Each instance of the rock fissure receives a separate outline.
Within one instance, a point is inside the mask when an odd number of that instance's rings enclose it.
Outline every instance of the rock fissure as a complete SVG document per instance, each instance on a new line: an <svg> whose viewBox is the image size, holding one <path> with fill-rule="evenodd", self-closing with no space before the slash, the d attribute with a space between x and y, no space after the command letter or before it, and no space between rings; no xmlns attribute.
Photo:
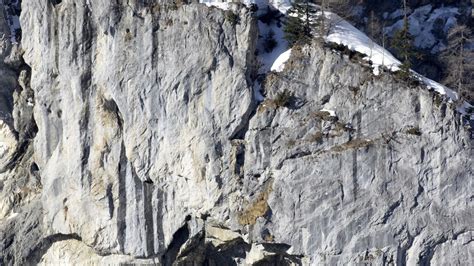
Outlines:
<svg viewBox="0 0 474 266"><path fill-rule="evenodd" d="M412 82L403 82L383 71L375 78L367 64L361 64L359 54L334 51L333 47L307 46L296 47L281 73L260 73L255 52L259 36L257 14L241 5L228 4L229 12L195 3L153 3L149 1L107 2L97 0L61 1L23 0L22 29L25 66L19 61L3 72L3 51L0 47L0 74L6 73L0 91L1 106L13 119L0 118L7 125L0 128L0 136L15 145L0 149L7 166L0 174L0 252L0 264L51 263L80 264L87 260L93 263L137 263L233 265L307 265L364 263L401 265L412 262L442 264L458 254L466 262L471 258L467 251L473 242L468 230L471 218L472 132L465 128L453 104ZM15 88L18 77L22 89L3 91L3 87ZM5 29L0 14L0 36Z"/></svg>

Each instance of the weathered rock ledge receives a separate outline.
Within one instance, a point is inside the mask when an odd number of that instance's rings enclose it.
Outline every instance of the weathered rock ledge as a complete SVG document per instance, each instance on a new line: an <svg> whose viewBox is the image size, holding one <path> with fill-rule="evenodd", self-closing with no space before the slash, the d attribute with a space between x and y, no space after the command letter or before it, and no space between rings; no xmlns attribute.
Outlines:
<svg viewBox="0 0 474 266"><path fill-rule="evenodd" d="M0 204L0 261L6 265L43 264L108 264L131 263L173 265L200 264L233 265L339 265L365 263L389 265L460 263L473 260L473 179L471 135L454 106L421 86L410 85L387 73L375 77L365 65L339 51L314 46L295 49L283 72L267 74L262 84L265 100L259 104L255 98L257 62L254 51L258 35L255 16L247 9L236 4L232 13L198 4L176 5L138 1L65 0L61 1L23 0L21 18L23 59L27 65L12 75L12 84L20 80L13 106L9 111L14 116L10 129L16 146L8 149L1 162L15 162L0 177ZM9 132L0 131L1 138L9 137Z"/></svg>

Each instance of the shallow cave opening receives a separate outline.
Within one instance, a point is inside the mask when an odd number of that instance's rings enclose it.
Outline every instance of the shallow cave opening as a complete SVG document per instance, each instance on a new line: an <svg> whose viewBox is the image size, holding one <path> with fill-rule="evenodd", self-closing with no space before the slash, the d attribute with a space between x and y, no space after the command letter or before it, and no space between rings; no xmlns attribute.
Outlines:
<svg viewBox="0 0 474 266"><path fill-rule="evenodd" d="M51 2L53 5L54 6L55 6L61 3L63 1L61 0L51 0Z"/></svg>
<svg viewBox="0 0 474 266"><path fill-rule="evenodd" d="M31 173L38 172L39 170L39 169L38 165L34 162L33 162L30 167L30 171Z"/></svg>

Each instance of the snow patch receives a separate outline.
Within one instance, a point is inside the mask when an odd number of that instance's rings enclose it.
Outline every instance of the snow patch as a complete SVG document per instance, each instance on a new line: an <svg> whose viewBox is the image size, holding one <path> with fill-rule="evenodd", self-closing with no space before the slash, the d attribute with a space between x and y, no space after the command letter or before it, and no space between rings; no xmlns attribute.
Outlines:
<svg viewBox="0 0 474 266"><path fill-rule="evenodd" d="M469 102L464 102L463 105L459 106L457 109L458 112L465 116L467 116L467 119L471 121L474 121L474 106L468 103Z"/></svg>
<svg viewBox="0 0 474 266"><path fill-rule="evenodd" d="M281 62L282 58L279 57L284 53L288 51L288 43L284 37L283 24L277 14L283 16L291 7L291 0L245 0L241 2L249 7L253 4L258 6L257 16L260 16L265 14L270 11L274 12L278 10L275 15L277 16L270 21L265 23L258 19L259 36L257 48L258 58L260 65L259 74L264 74L270 71L274 65L276 66L283 66L284 62ZM207 0L200 0L200 3L204 4L210 7L213 6L225 10L229 10L233 2L229 1ZM268 39L273 39L275 42L275 47L268 49L267 44ZM268 38L269 34L273 35L273 38ZM277 65L277 60L280 60Z"/></svg>
<svg viewBox="0 0 474 266"><path fill-rule="evenodd" d="M381 66L393 72L400 70L401 62L385 49L373 41L365 34L337 15L330 12L324 12L332 27L325 41L345 46L349 49L365 55L364 59L372 63L374 75L379 75ZM270 71L282 72L285 64L291 55L291 49L288 49L288 44L284 37L283 26L278 17L268 23L257 21L260 34L257 47L258 59L261 65L259 74L264 74ZM409 16L410 24L410 33L415 36L415 45L422 48L432 48L432 53L440 50L443 46L439 44L431 32L436 21L442 19L446 22L442 29L446 32L457 23L455 16L459 13L457 8L444 7L433 10L430 4L417 9ZM286 14L291 6L290 0L245 0L241 2L249 6L254 3L259 9L257 15L263 15L269 8L279 10L281 14ZM457 93L446 87L411 70L414 77L426 85L428 89L432 89L442 95L446 95L451 102L459 100ZM232 2L223 2L212 0L200 0L201 3L228 11ZM265 44L267 36L272 31L276 46L270 51L266 51ZM403 18L391 26L384 29L385 33L392 34L403 26ZM260 83L256 82L254 89L254 96L257 101L263 101L264 97L261 93ZM466 103L457 110L466 116L468 110L472 109L471 105ZM397 18L402 15L401 9L389 14L384 14L384 17ZM336 116L335 111L326 109L320 110L327 112L332 116ZM474 120L474 115L470 113L470 119Z"/></svg>
<svg viewBox="0 0 474 266"><path fill-rule="evenodd" d="M291 1L289 0L270 0L269 3L270 5L278 10L283 14L286 14L291 7Z"/></svg>
<svg viewBox="0 0 474 266"><path fill-rule="evenodd" d="M285 64L287 62L291 55L291 49L290 49L283 53L276 59L271 68L271 71L280 72L284 70Z"/></svg>
<svg viewBox="0 0 474 266"><path fill-rule="evenodd" d="M330 32L326 38L326 41L346 46L351 50L356 51L365 55L364 60L372 61L373 71L375 75L380 75L380 67L385 67L392 71L398 71L400 68L400 61L396 59L393 55L382 47L381 47L364 34L349 23L335 14L328 12L327 16L331 23L334 25ZM459 100L459 98L456 92L440 84L413 71L411 71L413 76L418 79L427 86L428 89L432 89L442 95L446 95L451 102Z"/></svg>
<svg viewBox="0 0 474 266"><path fill-rule="evenodd" d="M458 98L458 94L452 90L448 88L443 85L436 82L428 78L418 74L419 73L416 73L423 83L427 85L428 89L432 89L442 95L446 95L451 101L456 101Z"/></svg>
<svg viewBox="0 0 474 266"><path fill-rule="evenodd" d="M346 46L350 49L366 55L365 60L371 61L374 68L374 74L379 75L379 67L383 66L392 71L396 71L399 70L400 61L395 58L392 54L374 42L369 37L341 18L337 15L326 11L326 15L333 26L330 32L326 38L326 41Z"/></svg>
<svg viewBox="0 0 474 266"><path fill-rule="evenodd" d="M277 21L272 21L269 25L258 20L259 34L259 38L257 47L258 59L261 65L259 73L262 74L269 72L283 53L288 52L288 44L285 38L284 39L283 25ZM265 46L267 41L267 37L270 32L273 32L273 38L276 42L276 46L270 51L265 51Z"/></svg>
<svg viewBox="0 0 474 266"><path fill-rule="evenodd" d="M327 109L321 109L320 112L325 112L330 113L328 114L332 117L337 117L336 114L337 113L333 110Z"/></svg>
<svg viewBox="0 0 474 266"><path fill-rule="evenodd" d="M456 17L459 13L459 9L454 7L442 7L433 10L432 4L426 5L416 9L408 16L410 33L414 36L414 46L424 49L431 49L432 54L439 51L443 48L442 43L433 35L433 30L440 30L434 28L439 24L440 20L443 24L441 30L446 33L457 23ZM403 18L402 18L392 25L384 28L385 33L391 36L403 27ZM390 15L390 18L397 18L403 15L398 10Z"/></svg>
<svg viewBox="0 0 474 266"><path fill-rule="evenodd" d="M230 8L230 2L223 2L207 0L200 0L200 3L202 3L209 7L215 7L219 8L223 10L229 10Z"/></svg>
<svg viewBox="0 0 474 266"><path fill-rule="evenodd" d="M391 19L395 19L400 17L403 16L403 10L401 9L397 9L397 10L391 13L390 15L384 14L385 16L383 17L387 18L387 17Z"/></svg>
<svg viewBox="0 0 474 266"><path fill-rule="evenodd" d="M240 2L248 7L250 7L250 5L254 4L258 6L259 10L265 10L268 6L274 9L279 10L282 14L286 14L287 12L291 7L291 1L289 0L243 0ZM207 5L208 6L213 6L224 10L228 10L229 8L229 4L235 3L237 3L231 0L230 1L208 0L200 0L199 2Z"/></svg>

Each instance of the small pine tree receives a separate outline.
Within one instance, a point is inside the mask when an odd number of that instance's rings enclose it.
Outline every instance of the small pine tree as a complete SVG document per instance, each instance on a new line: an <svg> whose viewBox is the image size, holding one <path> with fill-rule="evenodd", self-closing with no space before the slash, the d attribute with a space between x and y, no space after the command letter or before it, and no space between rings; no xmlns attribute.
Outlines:
<svg viewBox="0 0 474 266"><path fill-rule="evenodd" d="M413 42L414 38L409 31L409 23L408 19L407 12L406 0L404 2L404 12L405 14L402 28L395 33L392 40L392 45L398 54L398 56L402 58L402 63L400 67L400 74L402 78L408 78L410 75L410 69L412 65L412 61L414 57L418 57L418 53L414 49Z"/></svg>
<svg viewBox="0 0 474 266"><path fill-rule="evenodd" d="M285 38L290 45L299 44L309 44L313 38L313 34L312 32L315 26L317 7L312 0L295 0L291 8L288 13L288 17L285 24L284 30L285 34Z"/></svg>
<svg viewBox="0 0 474 266"><path fill-rule="evenodd" d="M272 30L270 30L266 35L264 41L264 49L266 53L269 53L273 51L274 49L278 44L274 37L275 35L274 31Z"/></svg>
<svg viewBox="0 0 474 266"><path fill-rule="evenodd" d="M464 97L471 101L474 99L474 51L467 49L467 45L474 42L474 37L471 29L465 25L457 25L448 32L447 39L447 47L442 55L442 59L447 67L447 73L443 83L455 89Z"/></svg>
<svg viewBox="0 0 474 266"><path fill-rule="evenodd" d="M319 16L316 17L316 22L318 29L318 36L317 36L319 45L324 43L324 37L328 35L329 27L328 22L326 18L326 12L329 8L327 0L318 0L317 3L319 4L320 8L320 12Z"/></svg>

